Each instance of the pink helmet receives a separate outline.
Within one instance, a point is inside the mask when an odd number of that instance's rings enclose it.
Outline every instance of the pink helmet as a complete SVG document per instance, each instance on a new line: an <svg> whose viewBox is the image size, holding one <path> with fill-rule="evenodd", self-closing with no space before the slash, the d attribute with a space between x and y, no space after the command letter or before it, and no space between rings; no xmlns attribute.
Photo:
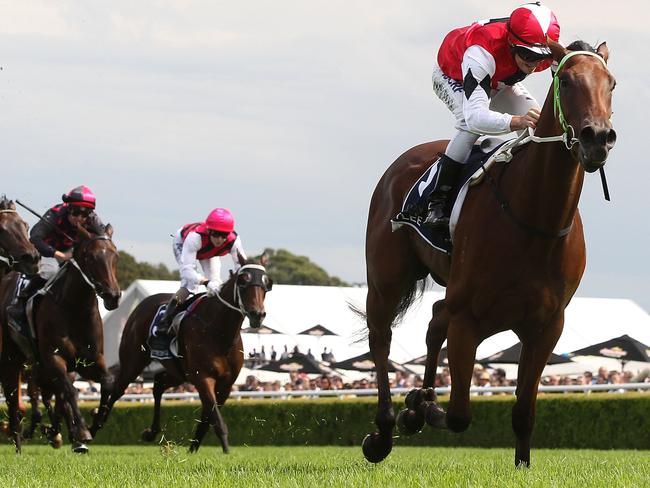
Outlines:
<svg viewBox="0 0 650 488"><path fill-rule="evenodd" d="M210 212L204 223L204 227L209 230L220 232L224 232L231 233L234 229L234 219L230 211L224 208L216 208Z"/></svg>
<svg viewBox="0 0 650 488"><path fill-rule="evenodd" d="M93 192L85 185L81 185L72 189L71 191L66 194L62 195L62 201L69 205L85 207L95 209L96 203L96 198Z"/></svg>
<svg viewBox="0 0 650 488"><path fill-rule="evenodd" d="M536 55L540 58L550 56L551 52L547 44L547 36L556 42L559 40L560 26L554 13L548 8L537 2L523 5L513 11L509 19L508 26L508 42L516 49L522 49L529 52L532 57Z"/></svg>

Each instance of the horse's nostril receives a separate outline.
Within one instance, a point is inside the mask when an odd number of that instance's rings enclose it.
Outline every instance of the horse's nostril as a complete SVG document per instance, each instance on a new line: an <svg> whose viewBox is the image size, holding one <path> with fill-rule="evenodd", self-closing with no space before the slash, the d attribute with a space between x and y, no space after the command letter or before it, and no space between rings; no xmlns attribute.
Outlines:
<svg viewBox="0 0 650 488"><path fill-rule="evenodd" d="M607 131L606 144L610 147L611 147L616 143L617 137L616 131L614 129L610 129Z"/></svg>
<svg viewBox="0 0 650 488"><path fill-rule="evenodd" d="M579 139L584 143L589 143L594 141L596 136L596 132L592 126L585 126L580 132Z"/></svg>

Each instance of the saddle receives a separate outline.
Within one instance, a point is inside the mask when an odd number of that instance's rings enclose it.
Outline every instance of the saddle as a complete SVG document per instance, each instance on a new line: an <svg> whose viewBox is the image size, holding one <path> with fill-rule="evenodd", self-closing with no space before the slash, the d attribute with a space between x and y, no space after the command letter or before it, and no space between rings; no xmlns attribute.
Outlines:
<svg viewBox="0 0 650 488"><path fill-rule="evenodd" d="M20 320L16 317L8 315L7 320L9 333L11 338L18 347L29 362L35 361L38 357L38 348L36 330L34 318L35 306L44 293L42 289L29 298L25 305L25 309L27 321ZM21 292L28 284L29 278L22 273L16 283L12 297L14 301Z"/></svg>
<svg viewBox="0 0 650 488"><path fill-rule="evenodd" d="M502 139L486 138L479 144L474 146L455 188L452 189L451 202L453 202L449 229L432 229L422 225L426 214L429 196L434 189L438 167L439 158L435 159L422 175L416 180L405 196L400 212L391 219L392 232L396 231L404 226L412 227L424 241L439 251L451 255L453 244L453 231L459 216L463 201L469 186L479 183L488 168L498 161L509 161L512 157L510 151L519 144L519 139L504 141Z"/></svg>
<svg viewBox="0 0 650 488"><path fill-rule="evenodd" d="M198 305L205 296L205 293L200 293L192 296L180 305L172 318L169 334L161 335L156 335L157 328L164 314L167 307L166 303L161 305L154 316L150 325L147 341L150 348L150 358L157 360L164 360L178 358L178 344L177 339L181 324L185 317L192 315Z"/></svg>

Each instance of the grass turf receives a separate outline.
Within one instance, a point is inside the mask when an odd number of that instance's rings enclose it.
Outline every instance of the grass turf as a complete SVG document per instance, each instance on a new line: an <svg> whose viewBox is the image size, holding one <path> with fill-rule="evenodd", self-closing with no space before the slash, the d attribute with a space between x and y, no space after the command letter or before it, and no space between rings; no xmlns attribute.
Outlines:
<svg viewBox="0 0 650 488"><path fill-rule="evenodd" d="M25 444L22 455L16 455L10 446L4 444L0 453L0 487L78 487L95 486L124 488L166 486L201 487L274 487L302 487L306 486L351 487L471 486L518 487L575 486L584 487L633 487L650 485L650 451L532 450L532 468L515 470L513 463L514 449L445 448L396 447L389 457L377 466L364 461L360 448L330 447L234 447L230 455L223 455L219 447L203 446L198 453L190 455L185 447L170 444L154 446L92 446L88 455L74 455L68 445L57 451L45 446Z"/></svg>

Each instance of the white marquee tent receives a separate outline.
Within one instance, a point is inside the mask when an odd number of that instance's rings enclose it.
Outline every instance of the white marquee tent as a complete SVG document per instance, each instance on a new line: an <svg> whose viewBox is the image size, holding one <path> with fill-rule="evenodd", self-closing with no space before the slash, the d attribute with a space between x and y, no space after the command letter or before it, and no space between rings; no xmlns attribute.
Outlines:
<svg viewBox="0 0 650 488"><path fill-rule="evenodd" d="M260 336L249 334L243 334L244 348L246 355L254 348L264 347L268 359L272 345L279 355L286 345L290 351L296 344L303 353L309 348L318 359L323 347L331 348L337 360L345 359L368 351L367 341L358 342L360 331L365 331L365 324L348 308L348 303L364 309L367 288L276 285L266 298L267 317L264 323L283 334ZM650 345L650 315L631 300L575 297L567 308L564 332L554 352L561 354L624 334L628 335ZM443 297L444 291L425 291L422 298L411 307L401 324L393 332L391 359L403 362L426 353L425 337L433 303ZM105 349L107 364L112 365L118 361L118 349L122 330L128 316L144 297L158 293L174 293L179 287L178 281L137 280L124 292L119 308L104 315ZM478 348L477 357L483 357L515 344L519 339L511 332L503 332L484 341ZM319 338L297 335L300 331L319 323L339 335ZM572 369L562 365L557 372L576 373L583 369L585 362ZM599 360L604 365L607 360Z"/></svg>

